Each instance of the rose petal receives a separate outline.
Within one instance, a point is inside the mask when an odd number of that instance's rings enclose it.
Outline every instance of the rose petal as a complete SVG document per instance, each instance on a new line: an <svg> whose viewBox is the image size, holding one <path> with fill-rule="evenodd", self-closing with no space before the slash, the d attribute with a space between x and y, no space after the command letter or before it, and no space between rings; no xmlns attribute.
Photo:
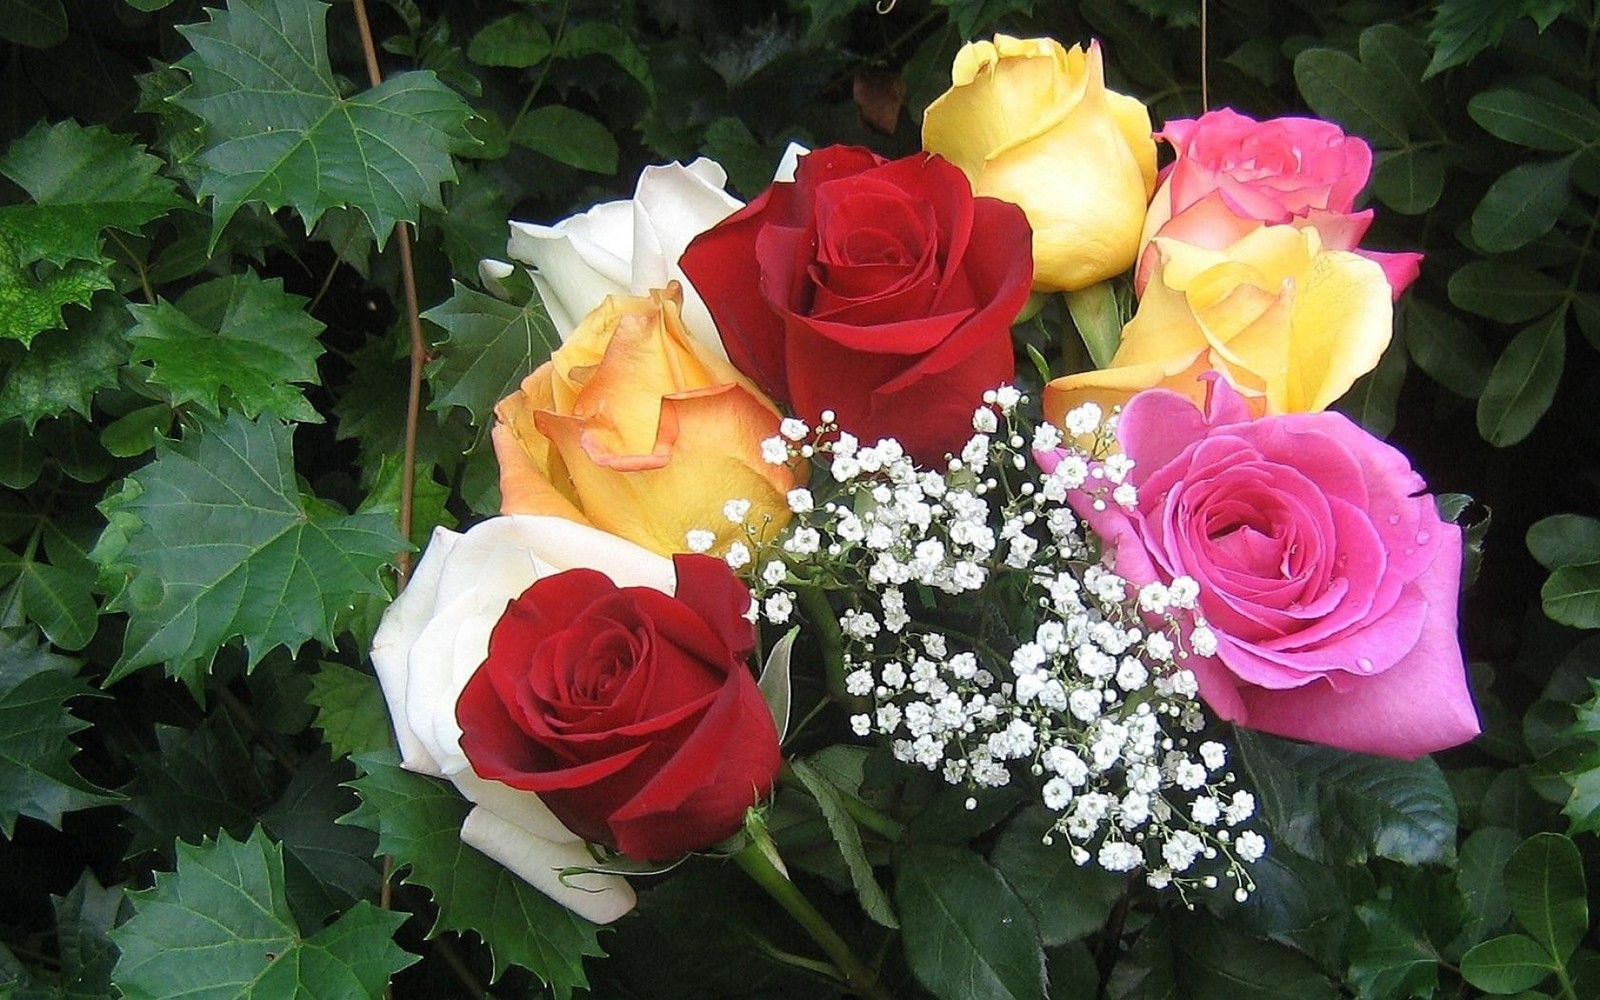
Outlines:
<svg viewBox="0 0 1600 1000"><path fill-rule="evenodd" d="M596 862L582 842L553 843L543 839L482 806L476 806L469 812L461 831L462 840L581 917L602 924L609 923L630 912L636 905L635 894L625 879L615 875L593 874L576 875L564 880L559 876L562 869L572 867L593 867Z"/></svg>

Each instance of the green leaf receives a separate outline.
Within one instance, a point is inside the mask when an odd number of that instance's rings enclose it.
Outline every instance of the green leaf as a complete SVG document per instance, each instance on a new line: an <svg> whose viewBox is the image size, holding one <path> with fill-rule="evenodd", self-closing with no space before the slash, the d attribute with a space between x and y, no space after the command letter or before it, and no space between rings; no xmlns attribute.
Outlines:
<svg viewBox="0 0 1600 1000"><path fill-rule="evenodd" d="M1457 885L1468 907L1468 919L1463 931L1463 942L1468 945L1477 944L1504 926L1511 913L1505 890L1503 875L1505 864L1522 840L1514 830L1498 826L1487 826L1473 832L1461 845L1456 876Z"/></svg>
<svg viewBox="0 0 1600 1000"><path fill-rule="evenodd" d="M1425 213L1436 205L1444 190L1445 164L1443 155L1436 150L1408 147L1399 150L1382 152L1377 155L1372 182L1374 195L1396 212L1411 215Z"/></svg>
<svg viewBox="0 0 1600 1000"><path fill-rule="evenodd" d="M1576 847L1567 837L1554 833L1538 833L1526 840L1511 856L1503 870L1506 893L1513 913L1528 932L1557 962L1566 962L1588 929L1588 911L1582 860Z"/></svg>
<svg viewBox="0 0 1600 1000"><path fill-rule="evenodd" d="M1262 814L1277 837L1303 856L1330 864L1359 863L1374 855L1410 864L1445 863L1453 858L1457 818L1454 798L1437 765L1428 757L1407 761L1353 753L1320 746L1293 743L1238 729L1238 760L1253 781Z"/></svg>
<svg viewBox="0 0 1600 1000"><path fill-rule="evenodd" d="M1055 947L1084 937L1101 928L1126 887L1123 879L1092 864L1079 866L1072 859L1069 845L1057 840L1047 845L1044 841L1057 816L1037 805L1024 810L1003 829L992 855L993 864L1035 917L1044 946Z"/></svg>
<svg viewBox="0 0 1600 1000"><path fill-rule="evenodd" d="M1501 261L1476 260L1455 271L1449 280L1448 293L1451 302L1466 311L1506 323L1525 322L1560 306L1568 298L1565 286L1544 274L1526 267Z"/></svg>
<svg viewBox="0 0 1600 1000"><path fill-rule="evenodd" d="M1474 121L1493 135L1508 142L1534 149L1563 153L1575 151L1600 140L1600 111L1591 103L1572 91L1548 79L1536 78L1524 82L1516 88L1497 89L1476 94L1468 101L1467 110Z"/></svg>
<svg viewBox="0 0 1600 1000"><path fill-rule="evenodd" d="M393 745L388 714L382 691L374 677L339 663L323 661L317 673L311 675L311 691L308 701L317 708L316 726L323 731L324 737L335 756L350 756L387 749Z"/></svg>
<svg viewBox="0 0 1600 1000"><path fill-rule="evenodd" d="M1088 351L1092 361L1097 368L1108 367L1120 344L1124 321L1110 281L1102 281L1083 289L1064 293L1064 297L1075 328Z"/></svg>
<svg viewBox="0 0 1600 1000"><path fill-rule="evenodd" d="M113 603L130 614L123 655L111 674L113 681L149 664L164 663L169 674L197 688L222 642L242 636L252 665L279 644L294 652L308 638L332 645L335 617L359 595L385 595L379 571L403 545L384 514L342 515L316 499L302 498L294 474L289 428L270 420L252 422L231 414L225 421L207 423L159 452L157 460L129 477L142 491L118 508L143 520L144 528L131 536L119 559L127 565L132 578Z"/></svg>
<svg viewBox="0 0 1600 1000"><path fill-rule="evenodd" d="M328 208L345 205L364 214L381 249L397 220L417 221L419 206L440 208L439 185L455 179L450 153L470 143L466 125L471 112L464 100L429 71L403 72L370 89L344 98L328 61L325 21L329 5L310 0L229 0L226 11L210 10L210 21L179 27L195 51L178 64L193 81L174 101L205 122L205 147L197 161L201 169L200 196L213 198L214 242L241 205L260 201L272 210L291 206L310 229Z"/></svg>
<svg viewBox="0 0 1600 1000"><path fill-rule="evenodd" d="M1004 17L1014 13L1031 14L1036 0L936 0L934 5L949 8L949 18L964 39L972 39Z"/></svg>
<svg viewBox="0 0 1600 1000"><path fill-rule="evenodd" d="M341 821L372 829L379 837L377 852L393 855L397 868L410 866L404 881L429 888L439 912L431 934L449 931L478 933L490 949L496 980L509 963L527 968L563 1000L588 984L582 965L582 957L601 955L595 927L462 842L459 831L470 806L449 784L400 769L393 751L357 756L356 762L365 775L351 783L362 797L361 805Z"/></svg>
<svg viewBox="0 0 1600 1000"><path fill-rule="evenodd" d="M587 114L561 105L546 105L532 110L523 116L510 133L511 141L578 169L609 175L617 172L619 149L610 129Z"/></svg>
<svg viewBox="0 0 1600 1000"><path fill-rule="evenodd" d="M1358 43L1360 61L1371 79L1387 96L1408 124L1415 125L1430 122L1438 97L1435 88L1422 83L1429 55L1425 47L1407 28L1391 23L1379 23L1363 30Z"/></svg>
<svg viewBox="0 0 1600 1000"><path fill-rule="evenodd" d="M60 0L10 0L0 12L0 39L38 49L53 47L66 39L69 27L66 12Z"/></svg>
<svg viewBox="0 0 1600 1000"><path fill-rule="evenodd" d="M82 1000L113 996L110 976L118 954L108 935L122 906L124 895L122 886L102 887L92 872L86 869L65 896L52 896L51 902L55 915L55 933L61 966L60 973L63 997L67 1000Z"/></svg>
<svg viewBox="0 0 1600 1000"><path fill-rule="evenodd" d="M1436 9L1427 37L1435 50L1424 77L1431 77L1447 69L1470 62L1479 52L1495 45L1510 24L1525 13L1538 9L1543 0L1441 0Z"/></svg>
<svg viewBox="0 0 1600 1000"><path fill-rule="evenodd" d="M62 308L69 305L88 306L95 292L114 287L103 265L83 261L73 261L60 268L44 262L25 265L10 233L0 225L0 340L15 340L26 346L41 332L64 327Z"/></svg>
<svg viewBox="0 0 1600 1000"><path fill-rule="evenodd" d="M11 839L18 816L29 816L59 829L64 813L120 801L119 797L84 779L69 763L77 749L69 738L89 725L66 711L66 700L95 693L77 677L78 662L51 653L31 638L0 630L0 832Z"/></svg>
<svg viewBox="0 0 1600 1000"><path fill-rule="evenodd" d="M425 547L437 525L453 529L458 521L445 509L451 490L436 480L431 464L418 463L414 469L411 543L419 550ZM393 518L394 527L398 532L405 464L402 455L389 454L382 457L371 490L358 509L359 513L382 512Z"/></svg>
<svg viewBox="0 0 1600 1000"><path fill-rule="evenodd" d="M1045 990L1044 954L1030 912L997 871L976 854L962 847L916 844L898 854L895 860L895 896L902 919L903 944L908 965L919 982L941 1000L1043 998Z"/></svg>
<svg viewBox="0 0 1600 1000"><path fill-rule="evenodd" d="M243 843L225 836L199 847L178 843L176 871L157 875L154 888L131 894L135 915L110 933L121 952L112 977L127 1000L169 1000L180 983L183 996L197 1000L244 998L306 1000L331 996L380 1000L390 976L418 960L395 945L392 935L407 916L360 901L330 926L306 935L291 916L285 894L282 851L259 828Z"/></svg>
<svg viewBox="0 0 1600 1000"><path fill-rule="evenodd" d="M1438 965L1440 958L1410 907L1404 901L1382 899L1361 903L1355 911L1362 930L1350 952L1348 978L1363 998L1432 997L1438 985Z"/></svg>
<svg viewBox="0 0 1600 1000"><path fill-rule="evenodd" d="M129 796L127 827L131 836L125 852L129 859L153 851L169 853L175 840L199 840L226 831L236 836L246 836L259 809L270 800L270 792L251 748L229 714L219 711L194 728L160 725L155 726L157 750L129 755L135 778L124 790Z"/></svg>
<svg viewBox="0 0 1600 1000"><path fill-rule="evenodd" d="M117 370L127 361L129 349L123 333L129 321L121 300L102 298L88 316L72 324L73 329L41 333L28 348L0 344L0 420L18 416L31 431L40 419L72 411L89 418L92 398L99 389L117 386Z"/></svg>
<svg viewBox="0 0 1600 1000"><path fill-rule="evenodd" d="M1407 369L1406 354L1403 344L1392 340L1373 370L1357 379L1348 392L1337 401L1337 409L1349 416L1375 436L1384 437L1394 428L1397 404Z"/></svg>
<svg viewBox="0 0 1600 1000"><path fill-rule="evenodd" d="M1554 570L1541 589L1541 601L1546 615L1555 621L1575 628L1586 629L1600 628L1600 561L1583 564L1564 566Z"/></svg>
<svg viewBox="0 0 1600 1000"><path fill-rule="evenodd" d="M155 447L169 432L174 419L174 412L168 404L158 403L131 411L106 425L101 431L100 440L103 447L115 457L126 458L142 455Z"/></svg>
<svg viewBox="0 0 1600 1000"><path fill-rule="evenodd" d="M296 383L317 383L316 359L324 350L318 338L323 326L305 312L306 298L284 292L281 279L262 280L248 271L212 280L187 291L174 303L129 306L137 322L128 335L132 345L131 362L147 366L149 383L165 389L174 408L193 403L214 417L226 409L238 411L253 419L265 413L300 422L322 422Z"/></svg>
<svg viewBox="0 0 1600 1000"><path fill-rule="evenodd" d="M429 408L442 410L456 405L467 410L475 426L486 427L494 404L507 395L559 345L559 338L541 303L535 301L519 307L454 282L452 298L424 313L423 318L445 330L449 336L438 348L438 359L430 365L427 372L435 397Z"/></svg>
<svg viewBox="0 0 1600 1000"><path fill-rule="evenodd" d="M1488 378L1492 363L1482 339L1457 315L1434 306L1415 296L1406 296L1399 307L1398 334L1416 365L1449 390L1468 399L1478 399Z"/></svg>
<svg viewBox="0 0 1600 1000"><path fill-rule="evenodd" d="M1530 553L1546 570L1554 570L1564 566L1600 561L1600 520L1575 514L1559 514L1544 518L1530 526L1526 535L1526 542Z"/></svg>
<svg viewBox="0 0 1600 1000"><path fill-rule="evenodd" d="M1471 223L1473 240L1484 250L1491 253L1515 250L1550 231L1570 199L1570 179L1574 160L1571 156L1552 161L1520 165L1511 169L1495 181L1474 210Z"/></svg>
<svg viewBox="0 0 1600 1000"><path fill-rule="evenodd" d="M1409 137L1406 123L1395 104L1355 57L1335 49L1311 48L1300 52L1294 59L1294 75L1298 88L1308 104L1321 116L1337 121L1349 131L1363 136L1382 148L1400 148L1406 145Z"/></svg>
<svg viewBox="0 0 1600 1000"><path fill-rule="evenodd" d="M113 228L134 234L145 224L185 204L172 181L159 174L163 162L130 139L99 126L87 128L69 120L52 126L40 123L12 145L0 162L0 172L30 194L35 204L0 207L0 226L16 244L23 265L43 260L59 266L73 260L100 261L103 229Z"/></svg>
<svg viewBox="0 0 1600 1000"><path fill-rule="evenodd" d="M1251 936L1275 941L1308 955L1326 967L1332 967L1343 961L1348 928L1352 923L1353 905L1340 870L1301 856L1279 841L1249 869L1255 884L1245 902L1234 907L1219 900L1210 901L1214 909L1220 906L1230 926Z"/></svg>
<svg viewBox="0 0 1600 1000"><path fill-rule="evenodd" d="M834 841L845 862L862 908L871 919L885 927L897 929L900 925L886 895L874 876L863 846L859 828L846 810L841 791L828 781L821 772L811 767L806 761L797 758L789 762L794 774L811 794L822 812Z"/></svg>
<svg viewBox="0 0 1600 1000"><path fill-rule="evenodd" d="M99 609L90 590L95 577L92 570L81 574L29 558L16 562L17 578L12 590L7 592L7 601L14 600L22 616L37 625L56 647L66 651L79 651L92 639L97 628ZM10 553L0 550L0 560L9 561Z"/></svg>
<svg viewBox="0 0 1600 1000"><path fill-rule="evenodd" d="M377 898L381 873L372 861L375 839L369 830L335 823L358 803L354 792L339 783L354 775L348 763L331 761L323 750L314 757L304 758L279 800L260 816L262 825L284 847L289 905L304 926L320 926L324 918L364 898Z"/></svg>
<svg viewBox="0 0 1600 1000"><path fill-rule="evenodd" d="M1565 365L1566 309L1562 306L1546 317L1522 330L1509 344L1496 362L1478 402L1477 427L1481 437L1492 445L1504 447L1517 443L1528 435L1552 403Z"/></svg>
<svg viewBox="0 0 1600 1000"><path fill-rule="evenodd" d="M1248 937L1225 923L1198 914L1184 915L1173 921L1171 933L1173 973L1177 989L1174 1000L1277 1000L1292 997L1296 1000L1334 1000L1340 995L1307 957L1281 945Z"/></svg>
<svg viewBox="0 0 1600 1000"><path fill-rule="evenodd" d="M530 67L544 60L552 52L552 41L547 30L532 11L521 10L489 23L474 35L468 47L468 58L479 65L518 68Z"/></svg>
<svg viewBox="0 0 1600 1000"><path fill-rule="evenodd" d="M648 60L625 30L618 24L597 20L575 24L562 34L556 53L561 58L576 58L592 54L605 55L642 85L647 94L654 95L654 84Z"/></svg>
<svg viewBox="0 0 1600 1000"><path fill-rule="evenodd" d="M1489 940L1475 946L1464 955L1460 964L1461 975L1469 983L1489 993L1508 994L1531 988L1549 976L1555 970L1555 963L1539 944L1521 934L1509 934Z"/></svg>

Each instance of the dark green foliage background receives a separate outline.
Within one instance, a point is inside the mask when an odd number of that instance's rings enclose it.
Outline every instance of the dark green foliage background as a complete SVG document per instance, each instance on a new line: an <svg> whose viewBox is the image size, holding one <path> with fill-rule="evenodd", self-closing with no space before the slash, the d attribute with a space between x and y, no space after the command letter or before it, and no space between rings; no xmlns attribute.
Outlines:
<svg viewBox="0 0 1600 1000"><path fill-rule="evenodd" d="M482 291L476 261L503 254L507 217L546 222L629 191L640 167L671 158L715 157L745 198L762 189L787 141L861 143L892 156L917 150L920 110L943 90L959 42L996 31L1104 43L1112 85L1147 101L1157 122L1225 104L1257 116L1315 112L1364 137L1376 148L1371 246L1426 252L1385 361L1339 405L1407 450L1436 492L1472 496L1461 515L1481 551L1462 617L1485 736L1432 762L1380 761L1242 735L1235 763L1258 797L1272 846L1250 901L1181 902L1077 869L1039 843L1042 817L1002 795L975 811L870 755L836 748L811 757L769 818L798 881L900 997L1337 997L1600 996L1587 895L1600 856L1600 265L1600 7L1592 0L1454 0L1405 6L1372 0L1215 0L1202 15L1198 0L452 0L372 0L385 83L369 88L352 4L268 0L4 0L0 14L0 886L0 997L376 996L391 975L395 996L838 997L839 984L783 959L815 950L732 866L700 858L643 887L640 912L604 930L572 917L451 838L465 807L444 787L396 768L365 647L394 583L407 344L396 219L415 224L416 273L429 345L413 543L497 506L485 425L492 402L548 350L554 333L524 287L507 303ZM842 795L860 795L909 826L898 844L867 831L837 847ZM383 853L395 858L395 913L376 909ZM866 124L858 101L891 112L904 86L893 131ZM318 162L353 169L353 183L318 184ZM262 68L288 52L289 78Z"/></svg>

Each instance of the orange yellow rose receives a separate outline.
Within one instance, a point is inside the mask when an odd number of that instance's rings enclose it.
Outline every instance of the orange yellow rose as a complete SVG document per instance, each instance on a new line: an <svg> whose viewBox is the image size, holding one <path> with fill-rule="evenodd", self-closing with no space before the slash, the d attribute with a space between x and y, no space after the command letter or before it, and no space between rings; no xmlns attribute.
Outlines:
<svg viewBox="0 0 1600 1000"><path fill-rule="evenodd" d="M1099 43L1068 50L1050 38L1023 39L997 34L992 41L969 42L957 53L952 72L953 86L926 109L922 132L924 149L949 159L966 173L977 195L995 197L1022 206L1034 233L1034 288L1043 291L1079 289L1125 271L1133 264L1156 177L1156 150L1147 109L1136 99L1106 89Z"/></svg>
<svg viewBox="0 0 1600 1000"><path fill-rule="evenodd" d="M717 537L712 551L722 554L746 533L723 514L726 501L743 500L751 503L745 521L770 535L791 519L785 493L795 485L789 467L764 462L760 443L778 434L780 415L775 406L725 360L687 334L680 315L681 291L675 283L646 297L613 295L587 316L549 360L525 379L519 390L497 404L493 441L500 468L503 513L548 514L591 525L662 554L687 551L689 531L709 531Z"/></svg>
<svg viewBox="0 0 1600 1000"><path fill-rule="evenodd" d="M1320 412L1344 394L1358 377L1374 368L1390 340L1393 323L1390 286L1380 265L1353 252L1325 248L1316 230L1266 225L1220 251L1163 238L1154 239L1158 263L1133 318L1124 329L1121 343L1108 368L1058 378L1045 387L1045 415L1054 422L1085 401L1107 408L1123 403L1140 390L1161 386L1202 402L1205 388L1198 375L1216 368L1246 399L1256 413Z"/></svg>

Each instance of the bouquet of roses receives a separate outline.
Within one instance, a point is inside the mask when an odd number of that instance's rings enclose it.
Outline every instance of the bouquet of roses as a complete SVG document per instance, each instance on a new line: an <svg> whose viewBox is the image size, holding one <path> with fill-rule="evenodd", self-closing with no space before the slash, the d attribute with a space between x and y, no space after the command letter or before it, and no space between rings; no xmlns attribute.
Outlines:
<svg viewBox="0 0 1600 1000"><path fill-rule="evenodd" d="M509 294L528 273L563 342L495 411L502 510L460 534L439 528L375 638L372 652L406 768L448 779L471 804L460 838L588 920L621 922L688 855L731 856L812 938L826 959L762 949L864 996L887 996L900 969L937 996L1043 994L1042 949L1066 939L1015 854L1020 843L1041 877L1120 895L1170 903L1246 902L1279 831L1240 755L1294 761L1294 748L1245 731L1406 760L1466 742L1479 732L1455 631L1463 539L1404 455L1329 407L1378 362L1392 335L1393 302L1416 275L1421 256L1362 248L1372 212L1353 209L1371 167L1371 149L1323 120L1255 121L1227 109L1153 127L1142 103L1105 87L1099 50L1000 36L961 49L950 89L926 111L922 153L891 161L859 147L792 148L770 188L741 205L711 161L646 168L634 195L549 226L513 222L507 262L484 262L484 282ZM1006 902L1020 918L961 945L943 942L924 913L930 882ZM846 942L811 896L827 885L853 895L884 937L866 950ZM965 949L1023 959L963 978L942 967ZM1158 172L1158 143L1176 155Z"/></svg>

